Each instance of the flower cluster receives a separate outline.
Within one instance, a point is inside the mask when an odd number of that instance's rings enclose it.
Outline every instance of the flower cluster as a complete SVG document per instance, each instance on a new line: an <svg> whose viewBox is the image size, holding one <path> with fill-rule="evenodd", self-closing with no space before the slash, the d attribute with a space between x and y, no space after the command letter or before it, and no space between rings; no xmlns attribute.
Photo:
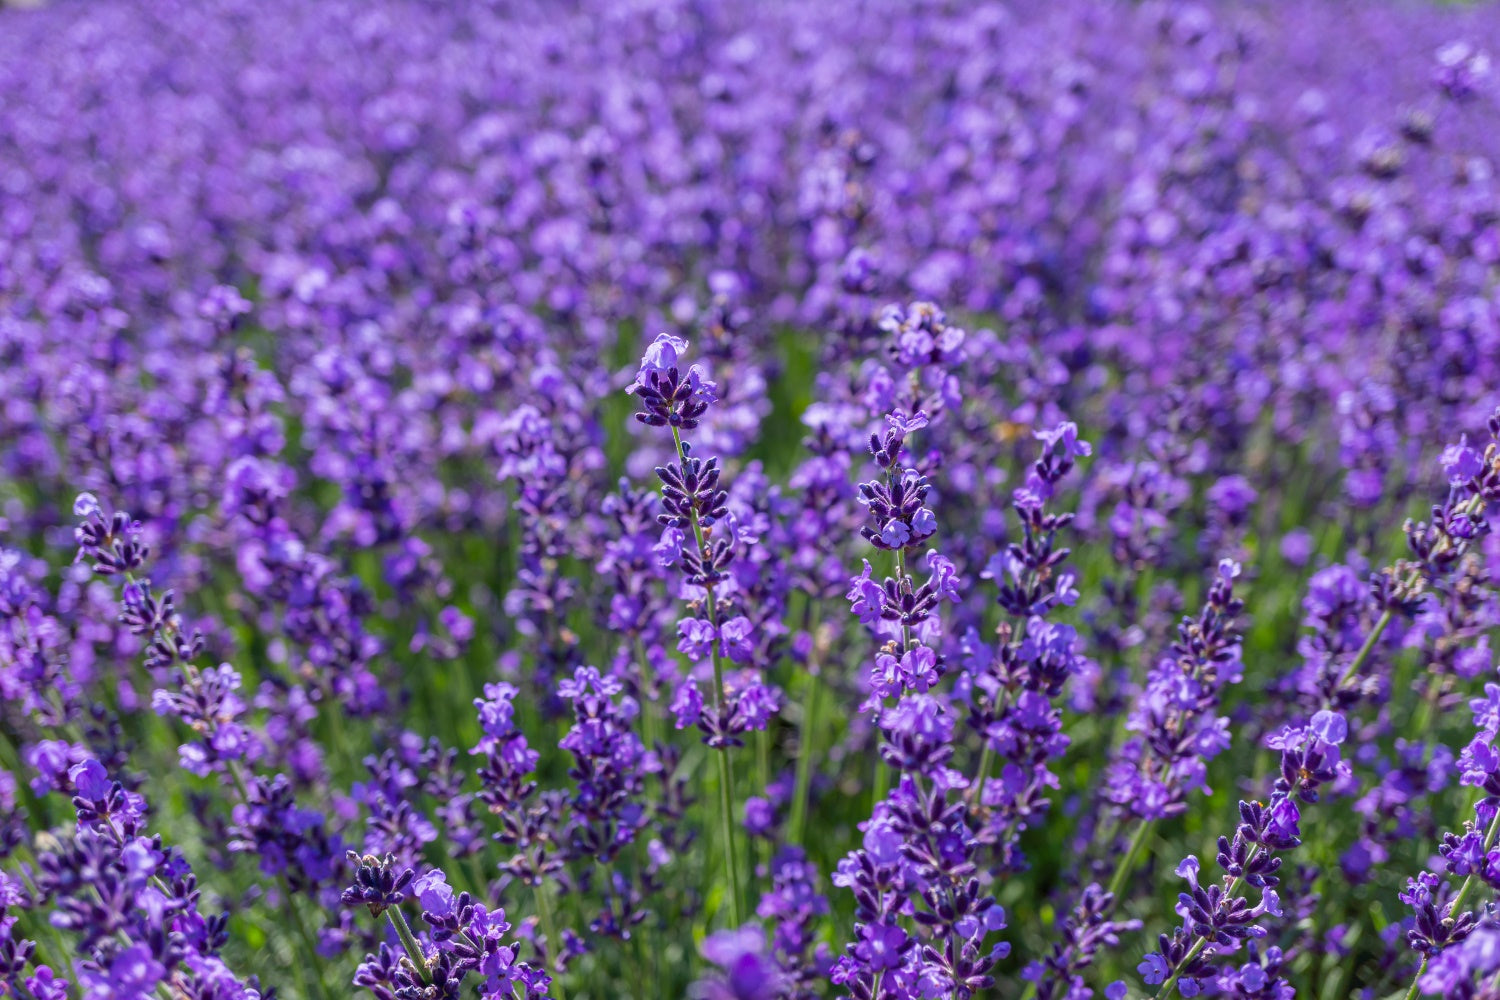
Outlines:
<svg viewBox="0 0 1500 1000"><path fill-rule="evenodd" d="M1215 975L1212 957L1267 933L1265 918L1282 916L1281 902L1275 888L1280 882L1281 854L1302 845L1301 805L1319 801L1319 789L1350 772L1339 748L1349 735L1344 717L1325 710L1315 715L1305 727L1287 727L1267 738L1266 746L1281 753L1280 772L1268 801L1239 801L1240 820L1232 839L1220 836L1215 862L1224 873L1221 881L1201 886L1199 858L1189 855L1176 867L1176 874L1187 882L1188 890L1180 894L1176 910L1184 923L1171 935L1160 935L1159 950L1148 954L1138 968L1147 984L1165 984L1163 994L1175 985L1185 996L1196 996ZM1259 903L1252 904L1240 890L1247 885L1260 891Z"/></svg>
<svg viewBox="0 0 1500 1000"><path fill-rule="evenodd" d="M35 962L36 943L13 937L17 916L0 918L4 931L5 981L15 996L59 1000L76 994L88 1000L115 998L143 1000L164 990L178 995L244 1000L259 1000L261 994L256 978L239 979L219 956L228 939L225 914L206 910L194 872L180 851L147 832L145 798L114 780L99 761L90 757L70 767L58 790L71 795L77 824L45 848L39 844L24 883L5 878L3 905L25 911L50 903L52 928L77 936L71 953L57 949L58 937L47 941L54 967Z"/></svg>
<svg viewBox="0 0 1500 1000"><path fill-rule="evenodd" d="M1184 812L1188 795L1204 789L1208 762L1230 746L1229 719L1215 714L1223 688L1241 680L1240 637L1234 624L1244 605L1232 592L1242 566L1224 559L1210 585L1208 599L1198 617L1181 623L1170 656L1154 667L1126 724L1133 736L1122 745L1105 782L1106 796L1120 812L1146 819L1158 819Z"/></svg>
<svg viewBox="0 0 1500 1000"><path fill-rule="evenodd" d="M511 928L504 911L476 903L467 892L455 894L442 871L434 868L419 876L410 868L400 868L391 854L381 858L349 854L355 869L354 880L342 895L345 905L365 905L373 916L387 915L405 953L398 953L384 942L377 953L367 955L355 974L353 984L367 988L379 1000L393 1000L410 995L459 996L470 974L477 983L475 995L486 999L546 997L551 978L518 959L519 945L508 936ZM419 937L414 933L401 908L406 901L416 903L427 931Z"/></svg>

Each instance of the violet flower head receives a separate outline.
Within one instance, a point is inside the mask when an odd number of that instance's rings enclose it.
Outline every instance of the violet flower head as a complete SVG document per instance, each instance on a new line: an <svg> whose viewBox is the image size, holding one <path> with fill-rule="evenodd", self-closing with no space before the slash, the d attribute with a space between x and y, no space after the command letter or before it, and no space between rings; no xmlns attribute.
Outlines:
<svg viewBox="0 0 1500 1000"><path fill-rule="evenodd" d="M626 390L639 398L642 409L636 415L637 419L650 426L670 426L683 430L694 429L712 402L717 400L717 385L706 377L696 364L682 368L681 359L688 350L688 341L662 332L650 345L643 356L635 379Z"/></svg>
<svg viewBox="0 0 1500 1000"><path fill-rule="evenodd" d="M101 575L127 574L143 566L150 553L149 547L142 541L143 528L139 521L132 520L126 512L118 511L106 517L98 500L92 493L80 493L73 504L74 515L81 519L74 531L79 561L90 561L93 571Z"/></svg>
<svg viewBox="0 0 1500 1000"><path fill-rule="evenodd" d="M342 900L345 906L365 905L375 917L391 907L400 905L410 894L416 874L413 869L399 867L393 854L381 858L349 851L347 857L354 870L354 881L343 891Z"/></svg>

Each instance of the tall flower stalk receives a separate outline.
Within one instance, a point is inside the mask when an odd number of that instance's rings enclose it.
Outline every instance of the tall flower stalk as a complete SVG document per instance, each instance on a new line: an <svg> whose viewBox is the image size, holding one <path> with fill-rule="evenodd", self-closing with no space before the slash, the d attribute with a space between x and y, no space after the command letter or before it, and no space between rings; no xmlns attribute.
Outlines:
<svg viewBox="0 0 1500 1000"><path fill-rule="evenodd" d="M1234 594L1235 582L1243 570L1237 562L1224 558L1211 582L1206 602L1197 617L1183 619L1170 652L1151 671L1125 726L1131 735L1117 751L1105 775L1105 797L1130 832L1124 851L1118 858L1107 888L1113 900L1118 898L1128 884L1144 846L1159 821L1185 812L1190 793L1207 792L1207 764L1230 746L1229 719L1218 714L1224 687L1239 682L1243 668L1237 620L1244 602Z"/></svg>
<svg viewBox="0 0 1500 1000"><path fill-rule="evenodd" d="M637 419L648 426L669 428L673 445L672 463L655 469L662 486L662 513L657 517L664 530L661 547L666 561L678 567L690 610L702 613L680 620L678 649L700 663L705 656L711 667L711 701L706 707L694 676L688 675L671 702L678 729L696 726L716 757L721 846L724 852L730 921L737 927L744 923L745 909L735 812L737 805L731 748L742 744L742 733L765 729L777 705L777 692L761 683L752 665L731 677L725 661L744 662L752 658L751 623L744 615L729 616L733 598L729 569L740 547L717 459L696 457L682 433L694 429L717 398L717 386L695 365L681 366L689 344L681 338L661 333L646 351L629 391L641 401Z"/></svg>
<svg viewBox="0 0 1500 1000"><path fill-rule="evenodd" d="M883 431L871 434L868 448L884 476L860 486L860 499L870 512L860 534L878 549L893 552L894 575L876 582L868 559L847 594L853 614L887 640L878 649L868 675L868 696L861 710L874 714L880 731L880 761L899 779L894 788L876 781L876 800L860 847L841 860L834 882L852 891L857 912L853 935L831 976L851 1000L894 1000L925 995L971 996L994 985L993 968L1010 951L1008 942L986 942L1006 925L1005 911L979 881L981 845L967 798L968 780L952 766L958 712L939 684L947 668L941 652L941 604L959 602L963 583L952 562L935 550L927 552L928 579L919 582L910 574L907 554L927 544L937 531L937 517L926 504L932 485L910 461L907 436L930 424L924 402L936 410L949 400L940 392L926 395L934 385L948 390L947 366L962 360L963 331L947 325L942 312L929 303L914 303L907 311L893 307L885 313L891 356L906 378L894 391L902 402L886 413Z"/></svg>

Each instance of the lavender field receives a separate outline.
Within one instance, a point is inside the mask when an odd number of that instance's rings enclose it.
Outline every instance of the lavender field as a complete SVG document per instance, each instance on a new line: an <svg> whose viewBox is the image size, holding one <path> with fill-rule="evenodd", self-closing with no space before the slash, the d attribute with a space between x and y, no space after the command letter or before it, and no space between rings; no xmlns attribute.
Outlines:
<svg viewBox="0 0 1500 1000"><path fill-rule="evenodd" d="M1500 678L1492 645L1500 597L1500 205L1500 6L1388 0L1014 0L57 0L0 13L0 998L7 1000L834 1000L1500 997Z"/></svg>

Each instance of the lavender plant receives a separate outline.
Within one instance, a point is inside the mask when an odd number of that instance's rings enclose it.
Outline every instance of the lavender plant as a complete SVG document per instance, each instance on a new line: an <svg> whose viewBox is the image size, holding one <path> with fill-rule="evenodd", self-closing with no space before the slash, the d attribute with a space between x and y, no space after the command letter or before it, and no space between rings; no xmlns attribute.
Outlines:
<svg viewBox="0 0 1500 1000"><path fill-rule="evenodd" d="M1495 8L1483 5L1153 1L483 3L55 0L0 8L0 997L22 1000L263 1000L674 997L750 1000L1500 995L1500 679L1495 672L1500 484L1500 233Z"/></svg>

